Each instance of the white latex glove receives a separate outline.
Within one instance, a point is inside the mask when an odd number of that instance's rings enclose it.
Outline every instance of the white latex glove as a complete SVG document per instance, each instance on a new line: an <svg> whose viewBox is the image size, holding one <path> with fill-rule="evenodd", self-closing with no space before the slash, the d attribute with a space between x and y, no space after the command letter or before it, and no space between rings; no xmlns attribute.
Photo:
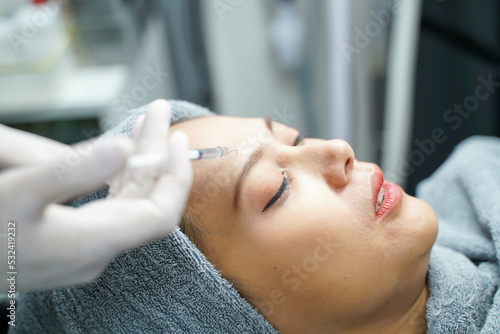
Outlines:
<svg viewBox="0 0 500 334"><path fill-rule="evenodd" d="M56 166L67 165L68 159L83 151L81 147L68 150L64 145L0 126L0 140L16 148L17 155L5 156L7 149L0 149L0 162L11 167L0 172L0 208L1 230L0 282L2 293L9 293L14 281L16 292L48 288L85 282L94 278L104 269L111 259L121 251L169 233L178 222L189 193L192 178L190 162L187 157L188 145L186 136L180 133L172 135L168 143L168 159L164 173L142 185L134 183L140 178L133 176L119 186L113 185L116 196L86 204L77 209L53 203L59 198L73 196L95 188L122 167L128 157L133 151L144 152L150 147L166 151L170 108L166 101L159 100L152 103L143 122L142 129L136 129L136 147L126 140L103 140L95 142L83 157L71 160L73 166L62 173ZM39 160L28 156L20 157L27 150L32 150L37 144L45 152ZM50 152L60 153L61 148L66 152L56 160L46 159ZM19 142L10 139L23 137ZM8 244L9 237L16 242ZM146 166L140 172L147 172ZM20 163L26 166L14 166ZM6 281L14 276L14 280Z"/></svg>

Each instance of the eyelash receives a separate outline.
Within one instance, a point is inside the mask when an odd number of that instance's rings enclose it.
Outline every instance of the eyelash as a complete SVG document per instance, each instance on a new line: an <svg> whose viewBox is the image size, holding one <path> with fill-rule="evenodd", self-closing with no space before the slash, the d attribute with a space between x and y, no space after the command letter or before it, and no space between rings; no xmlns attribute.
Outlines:
<svg viewBox="0 0 500 334"><path fill-rule="evenodd" d="M276 193L268 203L267 203L262 211L263 212L265 211L275 203L288 189L290 185L290 180L285 173L283 176L283 180L277 192Z"/></svg>
<svg viewBox="0 0 500 334"><path fill-rule="evenodd" d="M291 181L290 177L288 177L285 173L283 176L283 180L277 192L265 206L262 211L263 212L264 212L270 207L289 189ZM306 133L299 133L294 141L293 146L297 146L309 135Z"/></svg>
<svg viewBox="0 0 500 334"><path fill-rule="evenodd" d="M308 137L308 133L299 133L295 140L293 144L293 146L298 146L304 139Z"/></svg>

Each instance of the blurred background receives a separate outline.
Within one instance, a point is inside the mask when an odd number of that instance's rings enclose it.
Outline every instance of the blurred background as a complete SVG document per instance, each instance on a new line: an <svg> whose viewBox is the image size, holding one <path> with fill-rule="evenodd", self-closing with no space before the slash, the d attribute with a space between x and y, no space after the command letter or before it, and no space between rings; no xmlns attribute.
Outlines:
<svg viewBox="0 0 500 334"><path fill-rule="evenodd" d="M375 162L381 165L388 178L401 184L412 195L417 182L431 174L462 139L475 134L499 136L500 69L500 2L493 0L454 0L72 0L1 0L0 8L0 122L18 128L70 143L91 138L116 125L128 115L128 111L158 98L187 100L207 107L220 114L251 117L271 116L275 120L309 133L313 137L346 139L352 146L358 159Z"/></svg>

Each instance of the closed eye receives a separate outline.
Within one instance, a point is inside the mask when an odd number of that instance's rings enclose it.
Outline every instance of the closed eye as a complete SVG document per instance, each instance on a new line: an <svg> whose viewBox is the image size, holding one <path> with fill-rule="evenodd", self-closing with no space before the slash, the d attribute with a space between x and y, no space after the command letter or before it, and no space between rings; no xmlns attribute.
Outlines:
<svg viewBox="0 0 500 334"><path fill-rule="evenodd" d="M290 185L290 178L288 178L285 173L283 177L282 183L276 193L271 199L265 206L262 211L263 212L264 212L276 202L288 189ZM297 146L301 144L304 139L307 138L308 134L306 133L299 133L295 139L293 143L293 146Z"/></svg>
<svg viewBox="0 0 500 334"><path fill-rule="evenodd" d="M283 176L283 180L277 192L265 206L262 212L266 211L271 206L287 191L290 185L290 179L286 174ZM295 139L293 145L293 146L297 146L301 144L304 139L307 138L308 134L306 133L299 133Z"/></svg>
<svg viewBox="0 0 500 334"><path fill-rule="evenodd" d="M283 175L283 179L281 184L278 190L275 195L271 198L271 200L267 203L262 211L263 212L265 211L275 203L288 189L290 184L290 182L289 178L285 175Z"/></svg>

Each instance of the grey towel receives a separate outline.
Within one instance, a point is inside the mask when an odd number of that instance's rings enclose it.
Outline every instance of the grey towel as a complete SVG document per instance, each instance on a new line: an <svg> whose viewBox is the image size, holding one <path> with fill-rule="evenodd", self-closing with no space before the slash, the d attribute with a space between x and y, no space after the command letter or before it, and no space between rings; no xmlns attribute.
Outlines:
<svg viewBox="0 0 500 334"><path fill-rule="evenodd" d="M500 257L500 139L485 137L472 137L459 145L445 163L428 179L420 183L417 189L417 195L431 204L437 214L439 223L439 232L437 241L432 251L428 279L431 294L427 304L428 333L500 333L500 294L497 293L500 276L499 261Z"/></svg>
<svg viewBox="0 0 500 334"><path fill-rule="evenodd" d="M88 284L34 293L21 294L16 315L16 326L9 329L13 333L229 333L276 333L272 326L249 304L238 293L229 282L222 278L220 274L182 232L177 229L169 236L152 242L133 250L127 251L116 257L97 279ZM212 115L208 110L186 102L170 101L173 110L172 119L173 123L190 118ZM128 135L136 118L145 111L145 106L132 114L114 133ZM107 196L107 189L103 188L93 194L80 199L76 205Z"/></svg>

